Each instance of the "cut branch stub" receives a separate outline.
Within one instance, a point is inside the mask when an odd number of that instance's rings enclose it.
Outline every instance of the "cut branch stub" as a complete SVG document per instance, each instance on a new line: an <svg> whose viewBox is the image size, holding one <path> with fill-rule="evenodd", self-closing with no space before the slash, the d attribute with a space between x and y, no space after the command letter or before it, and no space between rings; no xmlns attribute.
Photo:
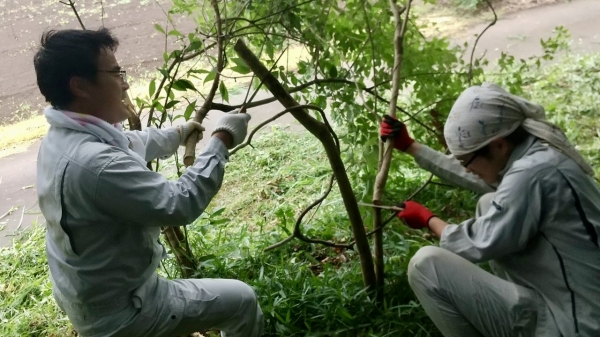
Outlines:
<svg viewBox="0 0 600 337"><path fill-rule="evenodd" d="M356 247L360 257L364 285L370 289L374 289L376 281L374 270L373 260L362 219L358 208L356 199L335 141L326 124L320 122L311 116L303 109L289 111L308 131L320 140L324 147L335 177L347 211L356 243ZM270 91L285 108L291 108L299 105L276 79L245 44L242 40L237 40L234 49L238 55L264 84L266 88Z"/></svg>

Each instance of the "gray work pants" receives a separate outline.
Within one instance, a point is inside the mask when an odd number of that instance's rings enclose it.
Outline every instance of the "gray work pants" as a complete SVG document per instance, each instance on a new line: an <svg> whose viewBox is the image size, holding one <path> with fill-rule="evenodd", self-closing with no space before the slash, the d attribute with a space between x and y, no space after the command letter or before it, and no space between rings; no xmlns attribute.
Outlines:
<svg viewBox="0 0 600 337"><path fill-rule="evenodd" d="M494 337L517 336L533 336L535 332L537 306L536 305L536 295L533 290L520 286L491 274L456 254L435 246L427 246L420 249L410 261L408 271L409 283L427 314L445 337L466 337L477 336ZM478 203L477 215L485 213L491 204L492 194L485 194Z"/></svg>
<svg viewBox="0 0 600 337"><path fill-rule="evenodd" d="M115 337L132 337L136 336L153 337L164 337L186 336L191 333L212 329L220 330L222 336L233 337L256 337L262 335L263 323L263 316L253 289L241 281L229 279L190 279L168 280L155 275L134 292L129 304L122 310L106 313L71 304L61 298L60 294L55 293L55 297L60 307L65 310L71 322L80 335L86 337L106 336Z"/></svg>

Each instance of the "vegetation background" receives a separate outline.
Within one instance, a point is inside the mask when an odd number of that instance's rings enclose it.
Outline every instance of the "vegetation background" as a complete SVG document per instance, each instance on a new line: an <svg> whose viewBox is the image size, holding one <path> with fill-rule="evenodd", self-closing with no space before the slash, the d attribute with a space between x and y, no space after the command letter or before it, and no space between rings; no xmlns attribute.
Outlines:
<svg viewBox="0 0 600 337"><path fill-rule="evenodd" d="M395 219L382 230L385 272L383 299L379 303L365 287L362 268L356 250L309 243L296 239L269 251L264 250L295 233L297 219L309 204L330 190L331 166L320 142L309 132L276 127L255 137L251 145L233 154L222 190L201 217L187 227L184 241L177 243L164 239L170 255L158 271L166 277L204 277L237 278L254 286L266 317L266 336L440 336L419 305L406 281L406 267L411 256L423 245L436 244L425 232L407 229ZM319 1L267 0L218 2L219 16L208 1L174 0L164 7L171 23L156 26L157 38L170 39L158 70L141 76L131 95L136 113L146 125L162 127L170 122L192 119L217 83L213 108L231 109L234 95L249 98L246 102L261 103L250 98L255 89L263 86L232 47L242 37L295 99L325 109L326 114L314 113L315 120L329 119L340 142L340 154L357 200L370 203L379 159L378 116L388 113L394 57L394 25L389 1ZM492 64L483 58L470 61L471 45L454 46L445 36L435 33L433 13L470 11L465 20L474 20L489 9L486 1L457 0L413 5L404 36L404 60L400 75L399 118L404 120L417 140L443 152L442 125L455 97L472 82L494 81L545 106L550 120L561 126L594 167L598 167L598 125L600 81L600 54L572 55L568 30L558 26L542 43L543 54L524 60L505 54ZM21 234L11 247L0 249L0 336L77 336L68 321L53 302L44 248L44 227L40 224ZM443 218L458 223L470 217L478 196L470 192L457 189L419 169L408 155L395 154L382 201L390 205L413 196ZM325 200L305 215L300 231L306 236L346 245L354 239L341 194L335 185ZM175 180L183 169L179 156L152 166ZM359 208L362 221L369 231L373 220L370 208ZM194 24L184 31L173 23L182 18ZM514 1L492 3L504 9L516 5ZM181 258L192 261L193 270L185 270ZM217 35L223 37L222 50L216 50ZM226 34L217 34L218 25Z"/></svg>

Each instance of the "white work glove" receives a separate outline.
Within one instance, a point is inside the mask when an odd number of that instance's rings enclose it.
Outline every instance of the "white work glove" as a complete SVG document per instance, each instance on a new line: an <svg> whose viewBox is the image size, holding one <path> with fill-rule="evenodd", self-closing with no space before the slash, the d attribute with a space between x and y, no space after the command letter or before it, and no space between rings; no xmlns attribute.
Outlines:
<svg viewBox="0 0 600 337"><path fill-rule="evenodd" d="M186 144L188 138L192 132L192 131L197 130L199 134L198 137L197 142L199 142L203 137L203 132L205 129L200 123L193 121L189 121L184 124L177 126L180 136L180 145L183 145L182 146Z"/></svg>
<svg viewBox="0 0 600 337"><path fill-rule="evenodd" d="M217 121L213 134L219 131L225 131L229 133L232 137L233 142L231 147L235 147L243 142L247 134L248 127L248 123L251 117L248 113L240 113L239 109L235 109L235 110L228 112Z"/></svg>

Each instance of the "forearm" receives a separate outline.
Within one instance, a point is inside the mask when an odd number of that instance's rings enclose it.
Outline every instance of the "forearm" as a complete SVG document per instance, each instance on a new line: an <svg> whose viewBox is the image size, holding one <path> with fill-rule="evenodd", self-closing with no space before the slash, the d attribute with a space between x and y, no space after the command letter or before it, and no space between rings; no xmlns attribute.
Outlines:
<svg viewBox="0 0 600 337"><path fill-rule="evenodd" d="M441 238L442 233L444 229L449 224L437 217L434 217L429 220L428 225L428 226L430 230L437 238Z"/></svg>
<svg viewBox="0 0 600 337"><path fill-rule="evenodd" d="M168 157L175 153L179 145L181 135L175 127L163 129L149 128L142 131L126 131L125 133L130 140L132 149L147 161L151 161L157 158Z"/></svg>
<svg viewBox="0 0 600 337"><path fill-rule="evenodd" d="M418 151L421 144L416 141L415 141L406 149L405 153L406 153L414 157Z"/></svg>
<svg viewBox="0 0 600 337"><path fill-rule="evenodd" d="M420 167L430 172L443 180L456 186L482 194L494 191L494 188L490 186L478 177L466 171L454 157L443 154L415 141L409 147L405 152L412 156Z"/></svg>

